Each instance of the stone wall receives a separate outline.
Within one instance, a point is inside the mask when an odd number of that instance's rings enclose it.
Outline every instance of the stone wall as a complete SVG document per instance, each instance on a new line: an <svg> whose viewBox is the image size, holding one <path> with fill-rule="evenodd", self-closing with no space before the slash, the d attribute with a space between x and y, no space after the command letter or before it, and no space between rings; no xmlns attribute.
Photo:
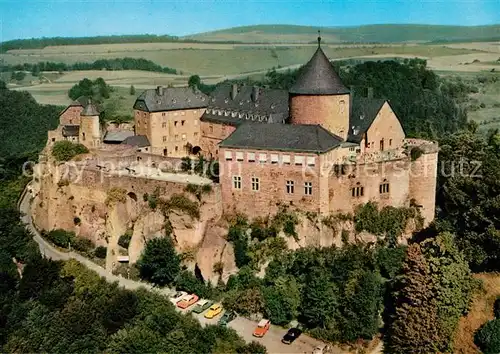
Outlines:
<svg viewBox="0 0 500 354"><path fill-rule="evenodd" d="M290 112L292 124L319 124L329 131L341 137L345 140L347 138L349 126L350 100L350 96L348 95L323 95L319 96L309 95L292 95L290 98Z"/></svg>
<svg viewBox="0 0 500 354"><path fill-rule="evenodd" d="M99 121L99 116L82 116L80 122L79 138L79 142L84 145L88 148L98 148L101 144L101 133Z"/></svg>
<svg viewBox="0 0 500 354"><path fill-rule="evenodd" d="M236 127L230 125L207 122L201 121L201 146L202 152L205 156L210 157L216 157L218 154L218 146L220 142L228 137L231 133L235 131Z"/></svg>
<svg viewBox="0 0 500 354"><path fill-rule="evenodd" d="M80 115L83 110L83 106L68 106L61 114L59 118L60 123L58 124L63 125L80 125Z"/></svg>

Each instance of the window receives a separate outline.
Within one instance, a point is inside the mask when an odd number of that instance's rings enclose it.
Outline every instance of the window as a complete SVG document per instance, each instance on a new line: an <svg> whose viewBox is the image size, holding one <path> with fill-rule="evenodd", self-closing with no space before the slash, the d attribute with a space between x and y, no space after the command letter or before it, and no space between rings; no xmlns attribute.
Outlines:
<svg viewBox="0 0 500 354"><path fill-rule="evenodd" d="M280 157L276 154L271 154L271 164L278 164L279 158Z"/></svg>
<svg viewBox="0 0 500 354"><path fill-rule="evenodd" d="M359 197L364 195L364 187L360 186L358 186L351 189L352 197Z"/></svg>
<svg viewBox="0 0 500 354"><path fill-rule="evenodd" d="M176 142L179 138L179 135L177 134L175 134L174 138Z"/></svg>
<svg viewBox="0 0 500 354"><path fill-rule="evenodd" d="M194 123L195 126L198 125L198 119L197 121L195 118ZM196 114L196 111L195 112Z"/></svg>
<svg viewBox="0 0 500 354"><path fill-rule="evenodd" d="M181 115L184 116L185 114L184 110L183 112L182 110Z"/></svg>
<svg viewBox="0 0 500 354"><path fill-rule="evenodd" d="M243 161L244 157L243 159L243 152L236 152L236 160L239 161Z"/></svg>
<svg viewBox="0 0 500 354"><path fill-rule="evenodd" d="M186 134L182 134L182 140L186 140Z"/></svg>
<svg viewBox="0 0 500 354"><path fill-rule="evenodd" d="M167 126L166 122L163 122L162 124L162 128L166 128Z"/></svg>
<svg viewBox="0 0 500 354"><path fill-rule="evenodd" d="M290 155L283 155L282 158L283 164L290 165Z"/></svg>
<svg viewBox="0 0 500 354"><path fill-rule="evenodd" d="M389 184L385 179L383 183L379 185L379 193L381 194L385 194L389 193Z"/></svg>
<svg viewBox="0 0 500 354"><path fill-rule="evenodd" d="M185 124L185 120L182 120L181 122L181 126L184 126Z"/></svg>
<svg viewBox="0 0 500 354"><path fill-rule="evenodd" d="M209 127L209 132L212 133L213 133L213 127L211 124Z"/></svg>
<svg viewBox="0 0 500 354"><path fill-rule="evenodd" d="M307 165L310 166L315 166L315 157L307 157Z"/></svg>
<svg viewBox="0 0 500 354"><path fill-rule="evenodd" d="M178 146L175 146L175 151L178 151Z"/></svg>
<svg viewBox="0 0 500 354"><path fill-rule="evenodd" d="M174 116L177 116L178 114L178 112L174 112ZM175 101L174 102L175 104Z"/></svg>
<svg viewBox="0 0 500 354"><path fill-rule="evenodd" d="M307 195L312 195L312 182L305 182L304 187L304 194Z"/></svg>
<svg viewBox="0 0 500 354"><path fill-rule="evenodd" d="M236 189L241 189L241 176L233 176L233 188Z"/></svg>
<svg viewBox="0 0 500 354"><path fill-rule="evenodd" d="M174 126L176 127L178 123L178 121L174 121Z"/></svg>
<svg viewBox="0 0 500 354"><path fill-rule="evenodd" d="M260 187L260 182L259 178L255 177L252 177L251 181L252 185L252 191L259 191Z"/></svg>
<svg viewBox="0 0 500 354"><path fill-rule="evenodd" d="M230 151L225 151L225 160L229 161L232 160L232 152Z"/></svg>
<svg viewBox="0 0 500 354"><path fill-rule="evenodd" d="M295 156L294 161L295 161L295 165L303 165L304 161L304 156Z"/></svg>
<svg viewBox="0 0 500 354"><path fill-rule="evenodd" d="M380 151L384 151L384 140L382 140L384 139L380 140Z"/></svg>
<svg viewBox="0 0 500 354"><path fill-rule="evenodd" d="M251 152L253 153L248 152L250 153L247 153L247 158L248 162L255 162L255 153Z"/></svg>
<svg viewBox="0 0 500 354"><path fill-rule="evenodd" d="M165 116L167 114L164 112L163 111L162 116Z"/></svg>
<svg viewBox="0 0 500 354"><path fill-rule="evenodd" d="M289 194L293 194L294 192L294 181L286 181L286 192Z"/></svg>
<svg viewBox="0 0 500 354"><path fill-rule="evenodd" d="M167 141L167 137L165 136L163 136L163 142L166 142Z"/></svg>
<svg viewBox="0 0 500 354"><path fill-rule="evenodd" d="M392 146L392 139L389 139L389 146Z"/></svg>
<svg viewBox="0 0 500 354"><path fill-rule="evenodd" d="M262 163L266 163L267 161L267 155L265 154L260 153L259 156L259 162Z"/></svg>
<svg viewBox="0 0 500 354"><path fill-rule="evenodd" d="M198 132L194 132L194 138L197 138L198 136Z"/></svg>

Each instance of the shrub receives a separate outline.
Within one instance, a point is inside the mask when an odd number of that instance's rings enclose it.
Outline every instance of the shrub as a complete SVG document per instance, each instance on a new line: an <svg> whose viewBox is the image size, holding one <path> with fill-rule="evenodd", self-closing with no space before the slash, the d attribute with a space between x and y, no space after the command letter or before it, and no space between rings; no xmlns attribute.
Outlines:
<svg viewBox="0 0 500 354"><path fill-rule="evenodd" d="M68 161L76 156L82 154L90 152L84 145L80 144L73 143L65 140L63 141L56 142L52 148L52 154L57 161Z"/></svg>
<svg viewBox="0 0 500 354"><path fill-rule="evenodd" d="M73 220L75 225L80 225L81 223L81 219L78 217L74 217L74 218Z"/></svg>
<svg viewBox="0 0 500 354"><path fill-rule="evenodd" d="M163 209L164 212L167 213L171 210L177 210L185 212L194 219L199 219L200 215L200 212L198 203L192 201L185 196L181 194L174 194L168 201L164 202Z"/></svg>
<svg viewBox="0 0 500 354"><path fill-rule="evenodd" d="M105 204L109 206L110 205L117 203L125 203L126 201L126 192L127 191L122 188L116 187L112 187L107 193L107 197L105 201Z"/></svg>
<svg viewBox="0 0 500 354"><path fill-rule="evenodd" d="M168 236L163 238L156 238L147 242L144 250L137 264L141 278L160 286L171 284L180 272L180 258L175 249L172 239Z"/></svg>
<svg viewBox="0 0 500 354"><path fill-rule="evenodd" d="M213 269L214 273L216 273L220 275L222 275L224 268L224 263L222 261L218 261L213 265Z"/></svg>
<svg viewBox="0 0 500 354"><path fill-rule="evenodd" d="M148 202L149 198L149 197L148 193L144 193L143 196L143 200L144 202Z"/></svg>
<svg viewBox="0 0 500 354"><path fill-rule="evenodd" d="M102 246L98 246L94 251L94 256L101 259L105 259L107 254L107 247Z"/></svg>
<svg viewBox="0 0 500 354"><path fill-rule="evenodd" d="M118 244L122 247L128 249L132 236L132 230L127 230L127 232L119 237Z"/></svg>
<svg viewBox="0 0 500 354"><path fill-rule="evenodd" d="M411 159L411 161L414 161L421 157L422 153L423 155L423 150L419 147L415 147L413 148L412 148L410 153Z"/></svg>
<svg viewBox="0 0 500 354"><path fill-rule="evenodd" d="M82 252L88 252L95 247L92 241L88 239L79 237L73 241L72 245L75 250Z"/></svg>
<svg viewBox="0 0 500 354"><path fill-rule="evenodd" d="M64 248L68 248L69 245L73 243L75 238L75 234L72 232L67 231L62 229L58 229L50 231L46 235L47 239L51 242L57 246Z"/></svg>
<svg viewBox="0 0 500 354"><path fill-rule="evenodd" d="M478 347L486 354L491 354L500 353L500 319L496 319L488 322L476 332L475 337L475 342Z"/></svg>

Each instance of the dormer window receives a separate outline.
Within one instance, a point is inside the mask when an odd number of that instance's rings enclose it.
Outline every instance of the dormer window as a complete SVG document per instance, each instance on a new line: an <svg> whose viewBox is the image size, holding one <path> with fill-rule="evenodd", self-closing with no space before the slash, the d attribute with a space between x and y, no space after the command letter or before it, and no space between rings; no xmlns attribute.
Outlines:
<svg viewBox="0 0 500 354"><path fill-rule="evenodd" d="M220 117L222 115L222 111L220 110L218 110L217 113Z"/></svg>
<svg viewBox="0 0 500 354"><path fill-rule="evenodd" d="M237 113L236 112L232 112L231 115L233 118L236 117Z"/></svg>
<svg viewBox="0 0 500 354"><path fill-rule="evenodd" d="M224 101L226 104L230 101L228 99L227 97Z"/></svg>
<svg viewBox="0 0 500 354"><path fill-rule="evenodd" d="M229 116L230 112L228 111L224 111L224 116Z"/></svg>

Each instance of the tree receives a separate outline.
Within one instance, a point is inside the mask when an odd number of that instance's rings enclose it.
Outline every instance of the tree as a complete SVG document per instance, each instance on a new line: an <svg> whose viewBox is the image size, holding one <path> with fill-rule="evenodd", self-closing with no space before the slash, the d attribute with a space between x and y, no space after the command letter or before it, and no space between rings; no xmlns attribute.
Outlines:
<svg viewBox="0 0 500 354"><path fill-rule="evenodd" d="M201 80L199 75L193 75L189 77L188 82L188 86L192 88L197 87L199 87L201 83Z"/></svg>
<svg viewBox="0 0 500 354"><path fill-rule="evenodd" d="M147 242L145 249L138 262L137 263L140 273L141 278L149 281L159 286L163 286L172 284L180 270L180 259L174 247L172 240L170 236L165 236L167 237L153 239Z"/></svg>
<svg viewBox="0 0 500 354"><path fill-rule="evenodd" d="M266 347L259 343L260 342L253 341L249 343L236 349L236 353L241 354L266 354L268 353Z"/></svg>
<svg viewBox="0 0 500 354"><path fill-rule="evenodd" d="M419 244L413 244L408 247L407 254L403 268L403 275L401 281L401 287L397 293L396 304L396 311L394 320L390 326L387 341L386 341L388 352L393 353L420 353L424 354L437 352L442 340L439 331L438 306L435 297L435 292L429 266Z"/></svg>
<svg viewBox="0 0 500 354"><path fill-rule="evenodd" d="M130 87L130 95L134 96L136 93L135 87L132 85Z"/></svg>
<svg viewBox="0 0 500 354"><path fill-rule="evenodd" d="M500 319L495 319L488 322L476 332L475 337L475 342L478 347L481 348L482 352L486 354L495 354L500 352Z"/></svg>
<svg viewBox="0 0 500 354"><path fill-rule="evenodd" d="M84 145L75 143L65 140L61 141L55 142L52 148L52 154L57 161L68 161L80 154L88 153L89 151Z"/></svg>
<svg viewBox="0 0 500 354"><path fill-rule="evenodd" d="M281 277L276 279L276 281L274 285L270 287L266 287L263 291L265 306L265 311L266 315L271 321L273 323L280 325L286 324L298 316L299 312L298 311L301 300L301 296L300 289L294 277Z"/></svg>

